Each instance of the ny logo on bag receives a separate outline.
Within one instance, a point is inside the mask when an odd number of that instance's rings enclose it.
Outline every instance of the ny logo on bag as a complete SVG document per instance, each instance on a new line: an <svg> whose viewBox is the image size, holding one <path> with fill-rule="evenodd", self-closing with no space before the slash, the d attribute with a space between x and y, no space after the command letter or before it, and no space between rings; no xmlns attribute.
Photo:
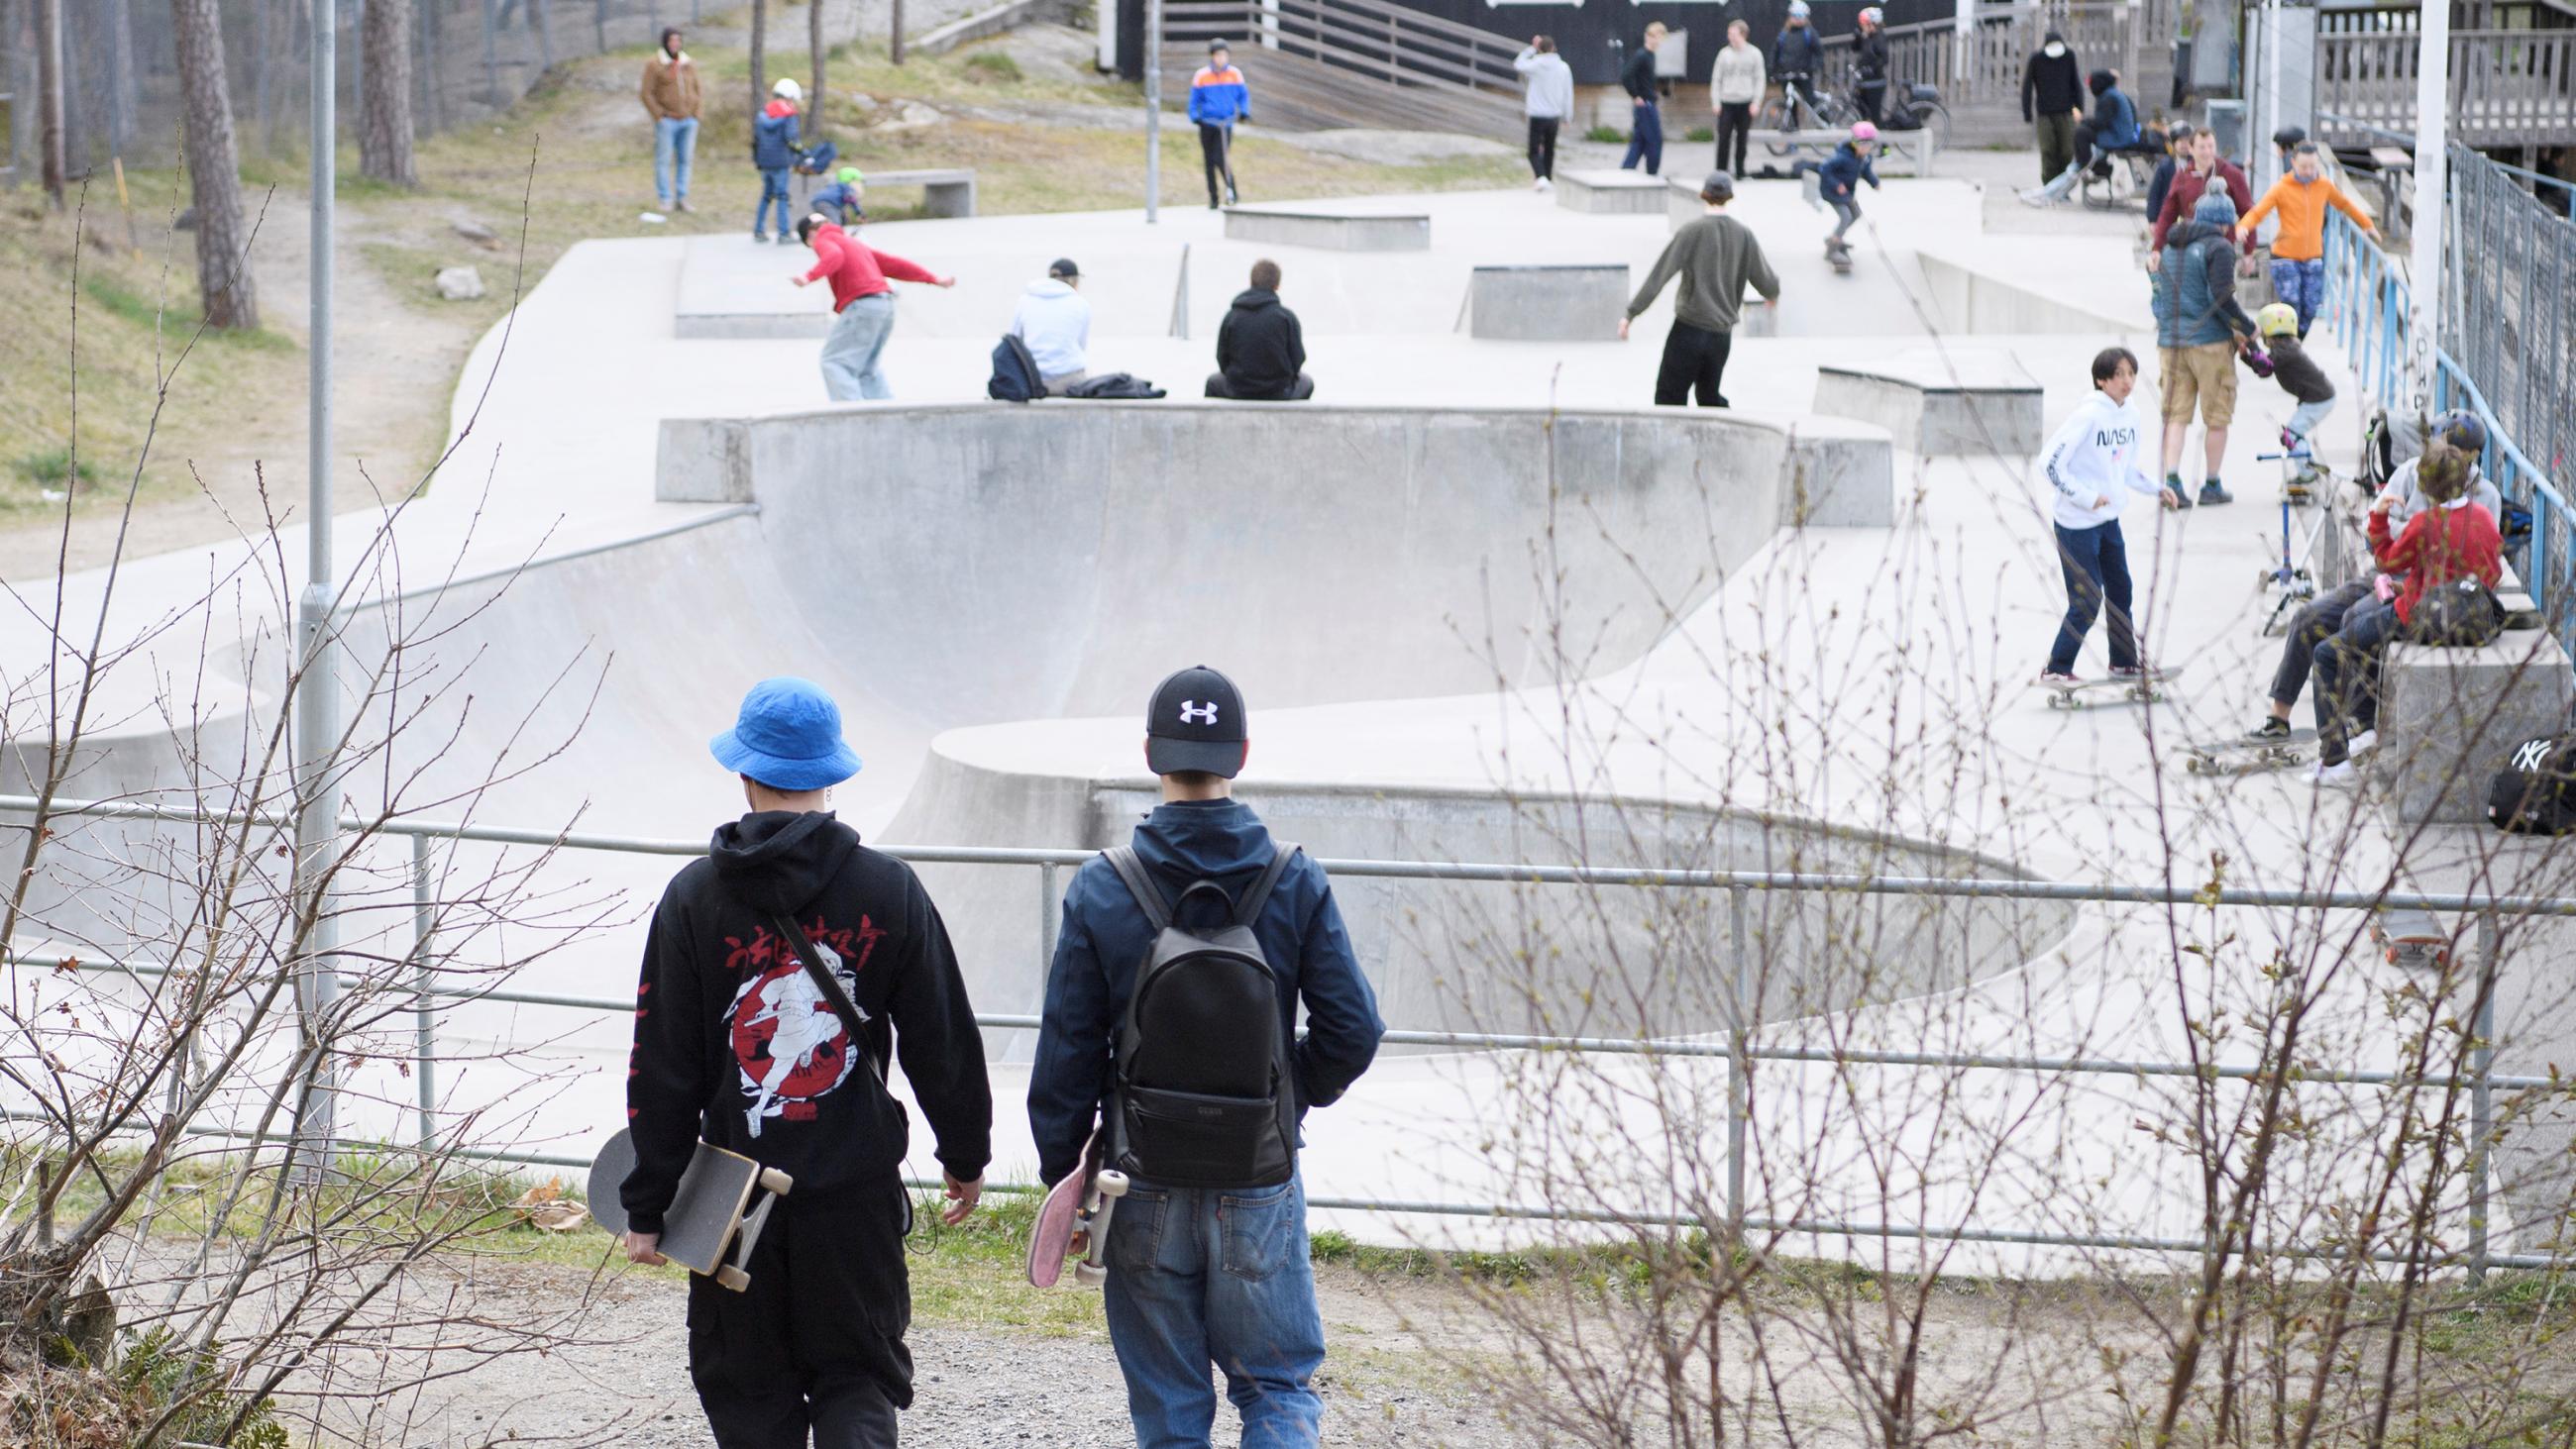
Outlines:
<svg viewBox="0 0 2576 1449"><path fill-rule="evenodd" d="M1218 722L1219 706L1213 701L1203 705L1184 700L1180 710L1180 719L1183 724L1201 724L1213 726Z"/></svg>

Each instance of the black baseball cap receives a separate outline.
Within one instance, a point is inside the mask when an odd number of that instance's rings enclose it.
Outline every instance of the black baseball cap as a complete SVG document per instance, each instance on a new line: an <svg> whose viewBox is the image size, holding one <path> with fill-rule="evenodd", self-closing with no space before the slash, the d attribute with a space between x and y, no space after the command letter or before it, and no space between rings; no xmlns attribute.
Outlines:
<svg viewBox="0 0 2576 1449"><path fill-rule="evenodd" d="M1246 711L1239 691L1225 675L1207 666L1193 666L1170 675L1154 690L1147 723L1147 762L1157 775L1196 772L1233 779L1243 766L1248 736Z"/></svg>
<svg viewBox="0 0 2576 1449"><path fill-rule="evenodd" d="M1052 262L1048 269L1049 276L1055 278L1078 278L1080 274L1078 266L1071 258L1059 258Z"/></svg>

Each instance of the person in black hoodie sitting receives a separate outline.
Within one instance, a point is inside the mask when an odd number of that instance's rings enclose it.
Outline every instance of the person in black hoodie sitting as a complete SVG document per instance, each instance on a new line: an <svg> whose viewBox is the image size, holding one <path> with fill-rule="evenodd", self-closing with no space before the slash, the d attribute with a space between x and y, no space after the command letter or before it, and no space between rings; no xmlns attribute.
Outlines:
<svg viewBox="0 0 2576 1449"><path fill-rule="evenodd" d="M889 1055L897 1057L934 1136L954 1225L975 1208L990 1153L991 1100L982 1044L943 922L907 865L868 848L828 811L828 789L859 770L831 698L807 680L777 677L753 686L733 728L712 741L716 760L741 777L751 812L715 831L709 856L684 867L664 892L650 925L639 983L627 1106L637 1165L621 1186L630 1261L652 1264L675 1188L700 1138L788 1172L795 1187L777 1201L740 1294L693 1275L687 1309L691 1374L719 1449L895 1445L898 1410L912 1402L908 1279L902 1247L911 1213L902 1173L908 1118L883 1081ZM833 975L861 1016L859 1041L815 972Z"/></svg>
<svg viewBox="0 0 2576 1449"><path fill-rule="evenodd" d="M1282 276L1277 262L1262 258L1251 269L1248 289L1237 296L1219 327L1216 352L1219 371L1207 377L1205 397L1260 401L1310 400L1315 384L1302 370L1305 359L1301 327L1295 314L1281 303L1278 294Z"/></svg>

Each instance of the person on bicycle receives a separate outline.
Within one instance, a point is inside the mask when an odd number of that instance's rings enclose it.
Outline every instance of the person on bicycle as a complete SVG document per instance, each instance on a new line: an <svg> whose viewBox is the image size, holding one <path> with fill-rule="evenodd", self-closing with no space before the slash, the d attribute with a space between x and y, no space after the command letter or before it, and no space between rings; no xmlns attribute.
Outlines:
<svg viewBox="0 0 2576 1449"><path fill-rule="evenodd" d="M1782 87L1784 100L1782 130L1796 130L1800 102L1822 120L1822 106L1813 81L1822 64L1822 44L1811 25L1808 0L1790 0L1786 21L1772 48L1769 68L1772 78Z"/></svg>
<svg viewBox="0 0 2576 1449"><path fill-rule="evenodd" d="M1872 4L1859 10L1854 48L1855 82L1854 102L1860 118L1876 126L1882 121L1882 110L1889 83L1889 45L1884 32L1883 8Z"/></svg>

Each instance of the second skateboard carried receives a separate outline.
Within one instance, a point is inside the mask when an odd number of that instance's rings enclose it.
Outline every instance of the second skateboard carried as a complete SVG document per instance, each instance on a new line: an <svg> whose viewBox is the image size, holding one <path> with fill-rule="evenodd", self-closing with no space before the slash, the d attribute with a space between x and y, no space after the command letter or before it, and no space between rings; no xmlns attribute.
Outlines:
<svg viewBox="0 0 2576 1449"><path fill-rule="evenodd" d="M1098 1286L1106 1280L1105 1251L1108 1231L1117 1205L1130 1188L1129 1178L1119 1170L1103 1167L1106 1128L1094 1130L1077 1168L1052 1186L1041 1205L1028 1248L1027 1279L1035 1287L1055 1286L1078 1233L1087 1238L1084 1254L1075 1267L1075 1279L1086 1286Z"/></svg>

